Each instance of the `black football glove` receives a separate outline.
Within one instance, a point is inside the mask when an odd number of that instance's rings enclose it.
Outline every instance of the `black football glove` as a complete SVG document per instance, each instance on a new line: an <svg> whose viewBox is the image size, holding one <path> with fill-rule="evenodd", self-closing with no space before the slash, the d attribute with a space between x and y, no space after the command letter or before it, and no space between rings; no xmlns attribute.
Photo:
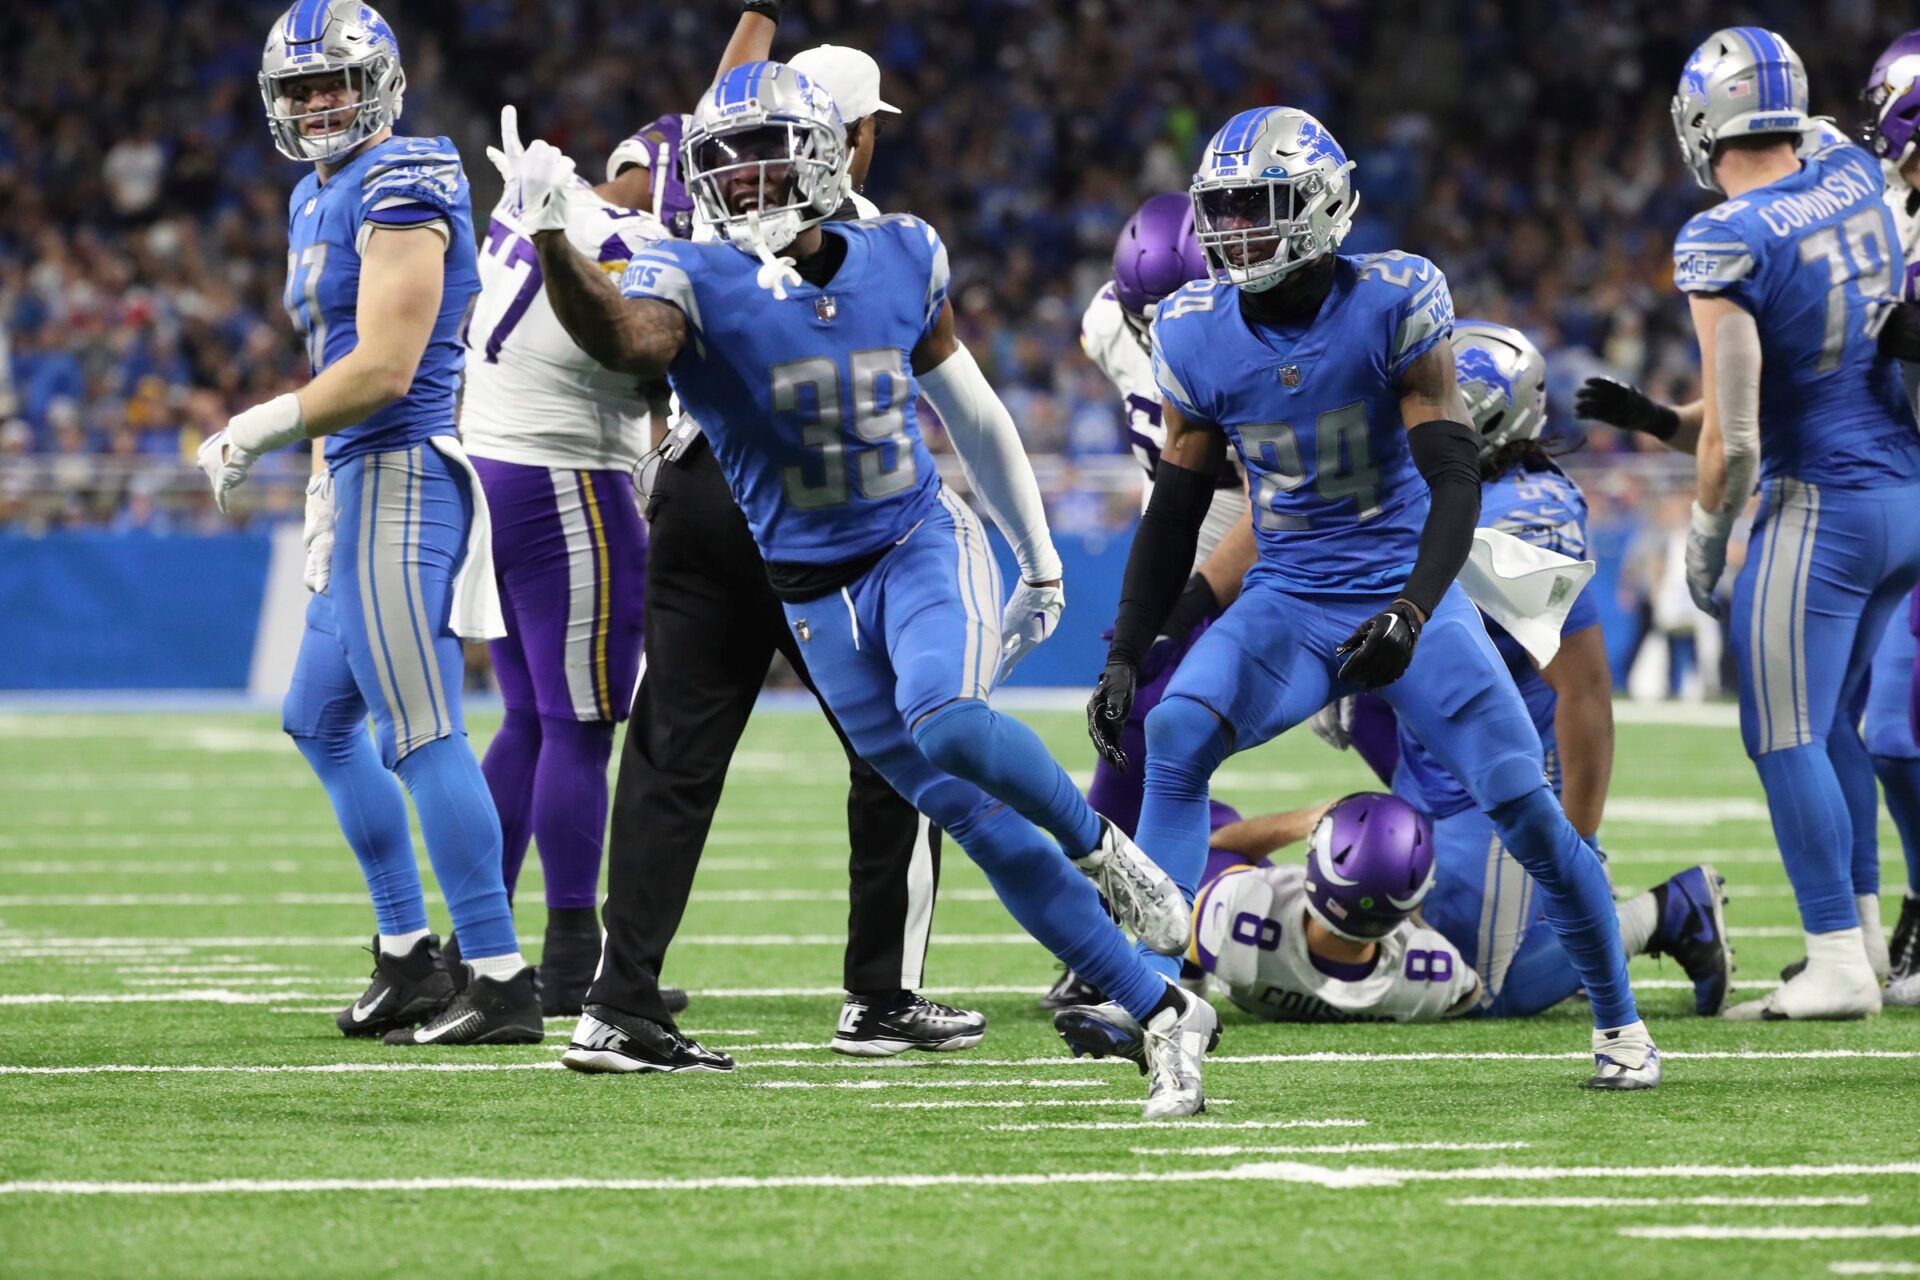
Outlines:
<svg viewBox="0 0 1920 1280"><path fill-rule="evenodd" d="M1649 435L1661 440L1670 440L1678 430L1679 418L1674 410L1655 401L1633 386L1610 378L1591 377L1576 391L1575 408L1577 417L1601 422L1623 429Z"/></svg>
<svg viewBox="0 0 1920 1280"><path fill-rule="evenodd" d="M777 24L780 19L787 0L743 0L743 11L758 14Z"/></svg>
<svg viewBox="0 0 1920 1280"><path fill-rule="evenodd" d="M1341 679L1355 683L1370 691L1389 685L1401 677L1408 668L1423 625L1415 607L1405 600L1396 600L1384 610L1362 624L1336 649L1336 655L1347 658L1337 673Z"/></svg>
<svg viewBox="0 0 1920 1280"><path fill-rule="evenodd" d="M1120 745L1121 735L1129 717L1136 692L1138 677L1136 669L1125 661L1109 660L1088 703L1087 718L1089 735L1101 757L1117 770L1126 771L1127 758Z"/></svg>
<svg viewBox="0 0 1920 1280"><path fill-rule="evenodd" d="M1920 304L1904 303L1887 309L1881 315L1878 336L1878 350L1884 355L1907 362L1920 361Z"/></svg>

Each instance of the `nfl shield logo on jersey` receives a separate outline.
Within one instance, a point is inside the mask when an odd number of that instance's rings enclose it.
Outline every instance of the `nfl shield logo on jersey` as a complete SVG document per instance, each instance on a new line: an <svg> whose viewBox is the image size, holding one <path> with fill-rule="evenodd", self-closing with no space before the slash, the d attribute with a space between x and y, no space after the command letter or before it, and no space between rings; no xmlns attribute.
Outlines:
<svg viewBox="0 0 1920 1280"><path fill-rule="evenodd" d="M829 295L822 295L815 300L816 317L822 322L830 322L834 320L837 314L837 304L835 298Z"/></svg>
<svg viewBox="0 0 1920 1280"><path fill-rule="evenodd" d="M1279 377L1283 385L1290 389L1298 387L1302 379L1301 369L1295 364L1288 364L1280 367L1278 371Z"/></svg>
<svg viewBox="0 0 1920 1280"><path fill-rule="evenodd" d="M798 639L804 644L810 642L811 636L811 631L809 623L806 619L800 619L795 622L795 631Z"/></svg>

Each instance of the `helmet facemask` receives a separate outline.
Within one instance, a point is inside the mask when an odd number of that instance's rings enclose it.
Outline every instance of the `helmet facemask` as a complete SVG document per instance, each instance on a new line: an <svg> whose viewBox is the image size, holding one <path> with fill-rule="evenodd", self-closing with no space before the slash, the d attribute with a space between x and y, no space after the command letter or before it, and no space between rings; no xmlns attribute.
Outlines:
<svg viewBox="0 0 1920 1280"><path fill-rule="evenodd" d="M1195 232L1213 279L1254 293L1270 289L1286 276L1334 249L1348 230L1357 200L1346 183L1331 184L1320 172L1310 171L1293 177L1197 181L1192 188ZM1354 167L1348 161L1341 174Z"/></svg>
<svg viewBox="0 0 1920 1280"><path fill-rule="evenodd" d="M777 253L789 246L801 233L825 220L838 206L846 168L845 148L831 129L817 122L775 119L718 130L691 132L683 145L683 164L688 190L703 216L727 239L750 250Z"/></svg>

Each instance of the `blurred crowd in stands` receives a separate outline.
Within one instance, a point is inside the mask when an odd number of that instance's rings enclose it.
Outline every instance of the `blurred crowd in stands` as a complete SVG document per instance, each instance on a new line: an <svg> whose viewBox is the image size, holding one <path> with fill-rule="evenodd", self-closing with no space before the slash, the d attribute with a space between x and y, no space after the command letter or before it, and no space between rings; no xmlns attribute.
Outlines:
<svg viewBox="0 0 1920 1280"><path fill-rule="evenodd" d="M1074 533L1123 529L1138 509L1114 393L1077 351L1078 315L1102 280L1116 230L1145 194L1181 189L1211 129L1244 106L1283 101L1319 114L1356 160L1363 205L1348 250L1403 248L1433 257L1450 277L1459 313L1522 326L1548 351L1557 424L1575 442L1571 390L1591 372L1614 372L1673 400L1692 396L1698 359L1669 267L1673 231L1708 200L1678 164L1666 104L1687 51L1733 15L1709 0L1205 0L1149 5L1110 0L794 0L775 55L827 40L861 46L879 59L891 103L867 191L881 206L924 215L949 241L962 326L1043 465L1057 523ZM302 351L282 310L287 196L301 172L271 148L254 79L261 44L280 0L65 0L3 7L0 34L0 527L211 528L190 454L231 413L305 378ZM404 131L452 135L465 157L482 219L499 186L483 155L503 102L516 102L526 133L556 142L595 178L611 145L656 114L689 107L707 81L739 10L726 0L386 0L409 76ZM1737 18L1779 29L1807 60L1816 109L1854 127L1857 89L1880 46L1914 19L1909 6L1882 0L1749 0ZM1681 468L1619 465L1644 445L1595 428L1577 463L1594 481L1597 520L1643 522L1661 543ZM255 515L296 515L303 461L288 454L257 471Z"/></svg>

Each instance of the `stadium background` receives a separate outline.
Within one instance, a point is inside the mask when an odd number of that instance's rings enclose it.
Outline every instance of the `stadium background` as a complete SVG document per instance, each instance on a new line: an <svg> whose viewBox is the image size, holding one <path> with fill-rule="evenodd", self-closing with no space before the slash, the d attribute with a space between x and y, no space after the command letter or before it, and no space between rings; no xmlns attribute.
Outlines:
<svg viewBox="0 0 1920 1280"><path fill-rule="evenodd" d="M1858 82L1875 51L1914 18L1901 3L1491 2L1112 3L1107 0L809 0L782 22L776 56L828 39L872 51L902 116L887 118L868 190L884 208L911 209L939 226L952 248L960 323L1028 438L1074 581L1067 625L1020 676L1026 683L1079 684L1095 669L1139 492L1112 390L1076 349L1080 308L1104 277L1114 232L1146 193L1180 188L1210 129L1242 106L1282 100L1318 113L1356 158L1363 207L1348 249L1409 248L1442 264L1461 313L1520 325L1548 352L1555 423L1595 504L1595 542L1617 678L1652 696L1712 691L1719 643L1688 603L1674 563L1688 480L1680 461L1571 419L1571 389L1595 371L1635 379L1668 399L1694 394L1696 354L1668 268L1672 232L1706 200L1677 163L1665 106L1670 78L1703 31L1740 21L1781 31L1807 60L1816 110L1854 125ZM301 350L281 309L286 197L301 171L271 149L253 76L275 0L67 0L0 13L0 504L0 689L243 689L275 696L299 608L296 529L305 461L290 450L256 468L239 521L215 513L191 455L229 414L305 379ZM499 186L483 155L503 101L595 176L613 143L656 114L689 106L707 80L738 10L732 5L567 0L390 0L409 79L403 130L455 138L483 220Z"/></svg>

